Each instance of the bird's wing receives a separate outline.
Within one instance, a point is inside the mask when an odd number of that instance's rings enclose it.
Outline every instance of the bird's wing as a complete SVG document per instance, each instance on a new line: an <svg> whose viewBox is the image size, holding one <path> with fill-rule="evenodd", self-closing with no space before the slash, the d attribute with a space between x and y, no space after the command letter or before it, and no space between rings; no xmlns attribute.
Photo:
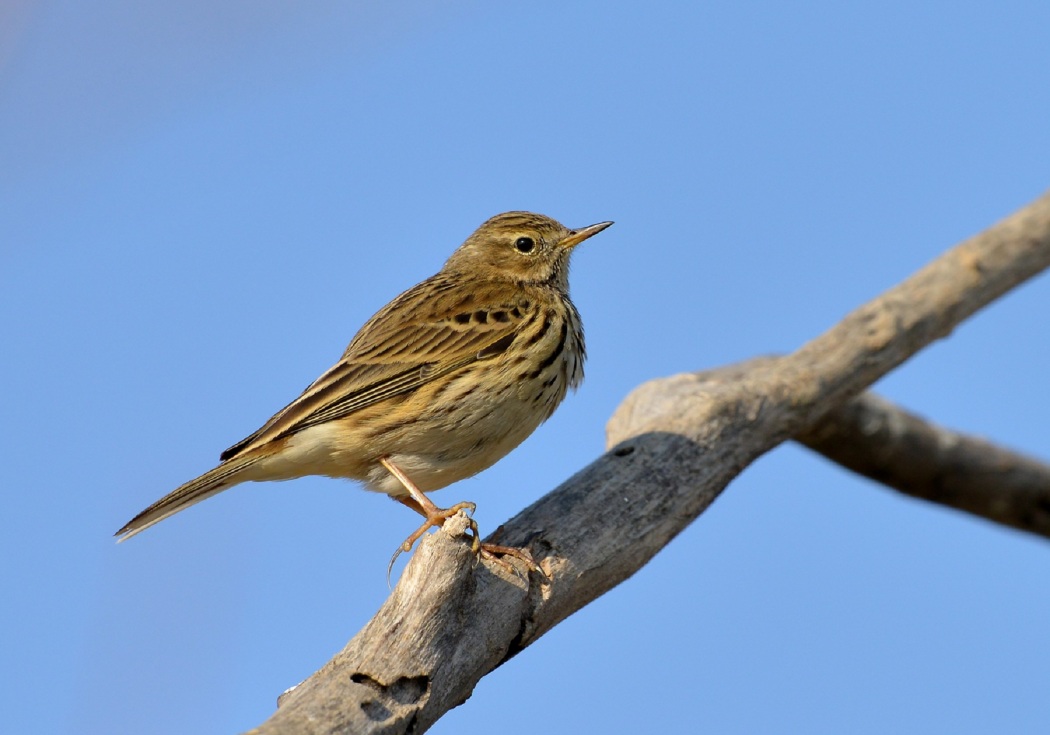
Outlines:
<svg viewBox="0 0 1050 735"><path fill-rule="evenodd" d="M439 274L400 295L366 323L351 342L340 361L309 386L302 395L268 420L258 431L221 453L224 462L277 438L288 436L311 426L335 420L390 397L412 391L429 382L478 361L492 358L506 350L523 328L538 316L537 303L518 291L509 296L505 283L498 288L484 283L466 291Z"/></svg>

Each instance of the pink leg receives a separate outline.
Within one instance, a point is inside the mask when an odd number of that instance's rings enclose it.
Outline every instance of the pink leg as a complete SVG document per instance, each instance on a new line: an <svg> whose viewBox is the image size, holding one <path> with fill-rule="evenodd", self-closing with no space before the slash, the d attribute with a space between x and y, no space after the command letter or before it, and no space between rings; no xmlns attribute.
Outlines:
<svg viewBox="0 0 1050 735"><path fill-rule="evenodd" d="M446 520L464 509L473 512L476 506L471 502L461 502L447 509L439 508L412 482L410 478L387 457L382 457L379 461L405 488L410 494L410 498L395 497L398 501L424 516L426 520L423 525L407 538L401 545L391 561L391 565L401 552L409 552L417 540L431 528L443 525ZM470 526L473 536L473 547L476 553L480 550L480 541L476 522L471 519Z"/></svg>
<svg viewBox="0 0 1050 735"><path fill-rule="evenodd" d="M438 508L411 480L408 476L387 457L382 457L379 461L405 488L409 492L410 498L395 497L398 501L427 518L424 524L406 539L395 553L390 563L390 568L400 553L410 551L415 542L432 527L441 526L447 519L465 509L472 513L477 506L469 501L456 504L447 509ZM529 569L542 572L526 550L480 542L480 536L476 522L470 518L470 526L473 536L473 550L482 556L499 562L505 566L509 566L498 557L504 556L513 556L524 562Z"/></svg>

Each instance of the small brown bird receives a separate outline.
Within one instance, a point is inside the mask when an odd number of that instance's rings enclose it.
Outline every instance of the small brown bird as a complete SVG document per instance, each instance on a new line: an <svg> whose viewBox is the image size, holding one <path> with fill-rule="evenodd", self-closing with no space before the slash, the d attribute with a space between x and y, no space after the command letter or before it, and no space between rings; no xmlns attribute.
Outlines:
<svg viewBox="0 0 1050 735"><path fill-rule="evenodd" d="M385 493L426 517L426 522L400 547L406 552L424 532L474 503L462 503L440 510L424 494L478 473L498 461L533 432L583 379L584 341L580 317L569 297L568 272L572 248L613 224L607 221L572 231L549 217L527 212L507 212L485 221L453 254L438 273L397 297L368 321L355 336L338 362L253 434L221 453L219 466L190 481L146 508L116 533L121 541L220 491L246 481L284 480L312 474L360 480L369 490ZM477 549L477 527L472 525Z"/></svg>

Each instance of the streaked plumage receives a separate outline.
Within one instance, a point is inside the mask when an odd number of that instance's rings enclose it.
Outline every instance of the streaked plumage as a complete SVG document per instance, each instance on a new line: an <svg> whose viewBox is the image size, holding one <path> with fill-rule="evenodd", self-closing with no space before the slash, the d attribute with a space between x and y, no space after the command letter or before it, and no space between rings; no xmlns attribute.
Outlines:
<svg viewBox="0 0 1050 735"><path fill-rule="evenodd" d="M510 211L489 219L458 248L438 273L397 297L368 321L351 342L338 362L253 434L221 453L221 465L180 487L144 510L116 533L123 540L193 504L240 482L289 479L313 474L358 479L370 490L386 493L427 516L429 525L437 524L434 505L393 476L383 462L397 467L422 492L432 491L482 471L503 457L552 414L567 392L582 381L585 352L581 320L568 295L568 267L571 248L612 223L572 231L544 215Z"/></svg>

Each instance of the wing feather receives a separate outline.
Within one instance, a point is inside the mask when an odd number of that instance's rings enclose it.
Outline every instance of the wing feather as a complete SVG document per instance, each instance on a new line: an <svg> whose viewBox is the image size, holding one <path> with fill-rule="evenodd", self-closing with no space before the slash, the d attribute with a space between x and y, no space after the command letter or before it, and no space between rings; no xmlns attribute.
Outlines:
<svg viewBox="0 0 1050 735"><path fill-rule="evenodd" d="M399 296L365 324L351 342L340 361L309 386L297 399L270 418L258 431L221 453L223 462L266 443L316 425L341 418L386 399L418 389L425 384L484 359L490 359L506 350L525 324L535 317L535 299L530 300L522 292L507 300L507 286L480 283L474 288L451 288L448 277L440 273ZM498 314L499 318L488 318L488 314Z"/></svg>

